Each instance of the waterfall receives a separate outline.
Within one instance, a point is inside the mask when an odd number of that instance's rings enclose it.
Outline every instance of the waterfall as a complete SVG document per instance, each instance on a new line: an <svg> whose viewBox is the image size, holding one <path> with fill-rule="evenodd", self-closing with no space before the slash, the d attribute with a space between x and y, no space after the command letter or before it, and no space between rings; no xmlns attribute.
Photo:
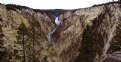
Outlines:
<svg viewBox="0 0 121 62"><path fill-rule="evenodd" d="M57 16L55 19L55 22L58 27L59 26L61 22Z"/></svg>
<svg viewBox="0 0 121 62"><path fill-rule="evenodd" d="M51 44L52 44L52 37L51 37L55 31L56 31L57 27L56 28L51 31L53 32L49 32L48 35L48 43ZM55 22L56 26L59 26L61 22L57 16L55 19Z"/></svg>
<svg viewBox="0 0 121 62"><path fill-rule="evenodd" d="M51 37L54 32L55 32L56 28L53 30L53 31L48 33L48 43L51 44L52 42L52 41Z"/></svg>

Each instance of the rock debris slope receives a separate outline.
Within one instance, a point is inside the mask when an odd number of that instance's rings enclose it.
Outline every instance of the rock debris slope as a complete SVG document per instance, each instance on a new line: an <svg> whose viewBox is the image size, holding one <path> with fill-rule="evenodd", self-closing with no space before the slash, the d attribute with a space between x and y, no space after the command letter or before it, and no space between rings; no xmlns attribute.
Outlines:
<svg viewBox="0 0 121 62"><path fill-rule="evenodd" d="M0 61L3 62L112 62L108 59L110 59L114 62L120 62L121 57L116 58L119 54L115 53L116 51L120 51L121 49L121 6L120 2L110 2L108 3L102 4L87 8L83 8L72 10L66 10L61 12L61 10L58 15L58 16L61 21L61 24L57 27L54 21L55 14L59 12L58 11L53 13L49 12L50 11L37 10L22 6L12 5L8 5L0 4ZM56 29L51 36L51 41L54 42L50 45L48 45L48 33L52 32L56 27ZM112 60L115 59L114 61Z"/></svg>

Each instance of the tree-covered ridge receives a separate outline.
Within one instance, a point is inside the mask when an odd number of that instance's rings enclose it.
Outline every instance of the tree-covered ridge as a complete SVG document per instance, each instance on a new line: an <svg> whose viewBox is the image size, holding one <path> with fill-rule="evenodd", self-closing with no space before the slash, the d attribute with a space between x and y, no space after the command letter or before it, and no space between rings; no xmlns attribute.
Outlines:
<svg viewBox="0 0 121 62"><path fill-rule="evenodd" d="M46 13L47 14L51 14L57 16L64 13L68 11L72 11L71 10L63 9L34 9L24 6L12 4L7 4L6 7L7 10L12 10L16 11L16 9L20 9L18 10L25 9L31 9L35 11L35 12L39 12L43 14Z"/></svg>

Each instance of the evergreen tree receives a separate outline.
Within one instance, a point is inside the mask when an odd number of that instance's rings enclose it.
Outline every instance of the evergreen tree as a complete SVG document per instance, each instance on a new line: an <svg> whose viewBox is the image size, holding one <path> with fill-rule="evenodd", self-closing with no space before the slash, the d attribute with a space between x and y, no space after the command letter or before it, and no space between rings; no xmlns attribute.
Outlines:
<svg viewBox="0 0 121 62"><path fill-rule="evenodd" d="M46 54L43 59L45 61L43 62L48 62Z"/></svg>
<svg viewBox="0 0 121 62"><path fill-rule="evenodd" d="M33 62L37 61L35 59L35 48L34 50L35 44L35 23L34 22L36 21L34 15L32 17L32 38L33 50Z"/></svg>
<svg viewBox="0 0 121 62"><path fill-rule="evenodd" d="M26 55L25 50L25 36L27 35L28 31L28 30L24 23L22 22L19 27L18 30L18 35L20 36L17 36L21 39L22 38L21 42L22 40L23 52L23 62L26 62L26 58L25 53Z"/></svg>
<svg viewBox="0 0 121 62"><path fill-rule="evenodd" d="M90 26L88 24L87 26L83 33L82 40L80 43L81 43L81 48L80 46L79 54L75 62L93 62L93 60L95 56L95 49L93 39L92 35L93 37L92 32L92 30Z"/></svg>

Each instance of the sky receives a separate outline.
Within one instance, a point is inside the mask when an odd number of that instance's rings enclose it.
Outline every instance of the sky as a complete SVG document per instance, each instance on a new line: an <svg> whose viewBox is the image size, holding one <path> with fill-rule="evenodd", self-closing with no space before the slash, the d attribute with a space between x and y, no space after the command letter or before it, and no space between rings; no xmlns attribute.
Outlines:
<svg viewBox="0 0 121 62"><path fill-rule="evenodd" d="M111 0L0 0L0 3L9 4L15 4L25 6L36 9L73 9L82 8L89 7L93 5L98 4L109 2L113 1ZM118 0L114 0L116 1Z"/></svg>

